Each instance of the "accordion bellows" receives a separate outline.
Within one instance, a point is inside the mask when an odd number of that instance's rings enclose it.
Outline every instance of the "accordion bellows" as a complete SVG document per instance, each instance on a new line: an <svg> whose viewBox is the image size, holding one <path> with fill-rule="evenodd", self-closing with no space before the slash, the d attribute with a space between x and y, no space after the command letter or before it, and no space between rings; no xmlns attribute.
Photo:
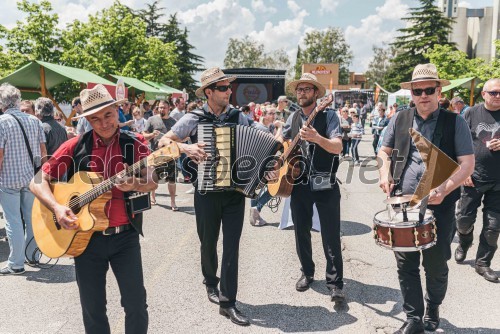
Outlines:
<svg viewBox="0 0 500 334"><path fill-rule="evenodd" d="M264 172L272 168L276 153L281 145L272 134L245 125L222 125L211 123L198 123L198 141L206 143L204 148L208 158L198 165L198 191L203 192L231 190L239 191L248 197L254 197L256 189L263 184Z"/></svg>

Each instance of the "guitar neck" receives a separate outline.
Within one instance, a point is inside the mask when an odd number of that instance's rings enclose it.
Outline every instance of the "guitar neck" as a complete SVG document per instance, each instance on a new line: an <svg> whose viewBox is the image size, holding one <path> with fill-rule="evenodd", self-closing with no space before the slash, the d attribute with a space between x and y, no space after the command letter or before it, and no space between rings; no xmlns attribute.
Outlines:
<svg viewBox="0 0 500 334"><path fill-rule="evenodd" d="M71 209L82 207L91 202L114 187L116 183L116 179L128 176L137 174L140 170L146 166L147 157L137 162L107 179L92 189L84 193L78 197L78 201L75 203L71 203Z"/></svg>
<svg viewBox="0 0 500 334"><path fill-rule="evenodd" d="M294 150L296 149L296 147L302 143L302 140L298 134L297 134L293 140L288 148L281 157L281 160L286 161ZM317 105L313 111L312 111L304 125L304 126L308 127L312 122L318 113L319 113L320 110Z"/></svg>

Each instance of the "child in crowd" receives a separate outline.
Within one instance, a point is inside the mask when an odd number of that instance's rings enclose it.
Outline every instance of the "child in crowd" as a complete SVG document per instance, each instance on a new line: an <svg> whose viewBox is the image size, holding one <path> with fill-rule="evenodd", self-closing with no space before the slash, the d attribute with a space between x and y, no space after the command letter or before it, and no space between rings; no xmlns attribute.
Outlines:
<svg viewBox="0 0 500 334"><path fill-rule="evenodd" d="M139 107L135 107L132 112L133 117L134 121L133 128L135 132L142 133L145 129L146 121L143 116L143 114Z"/></svg>
<svg viewBox="0 0 500 334"><path fill-rule="evenodd" d="M360 161L358 151L358 146L364 133L364 129L360 120L359 115L355 114L353 114L352 119L351 130L350 134L351 140L351 152L353 160L355 165L360 165Z"/></svg>

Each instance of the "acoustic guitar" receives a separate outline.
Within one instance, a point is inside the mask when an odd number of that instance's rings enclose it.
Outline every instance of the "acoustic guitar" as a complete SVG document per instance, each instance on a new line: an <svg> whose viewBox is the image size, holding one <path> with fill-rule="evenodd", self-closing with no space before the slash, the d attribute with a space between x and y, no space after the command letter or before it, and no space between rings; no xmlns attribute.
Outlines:
<svg viewBox="0 0 500 334"><path fill-rule="evenodd" d="M277 165L279 168L279 176L276 182L268 183L268 190L272 197L289 197L292 192L294 183L300 175L301 171L299 162L301 153L300 147L302 140L298 133L292 142L283 142L283 154L277 159ZM311 113L303 126L309 127L318 113L323 111L326 107L332 103L333 99L333 95L329 93Z"/></svg>
<svg viewBox="0 0 500 334"><path fill-rule="evenodd" d="M179 149L175 142L156 151L104 181L99 173L84 171L76 172L68 183L58 182L53 182L50 186L55 198L58 203L69 206L78 218L79 229L73 230L68 230L59 225L54 213L46 207L36 198L33 205L32 216L34 237L42 253L49 257L54 258L65 256L78 257L86 248L93 233L97 231L102 231L108 228L109 221L105 213L105 205L111 198L111 189L115 186L116 178L135 175L144 167L161 165L180 156Z"/></svg>

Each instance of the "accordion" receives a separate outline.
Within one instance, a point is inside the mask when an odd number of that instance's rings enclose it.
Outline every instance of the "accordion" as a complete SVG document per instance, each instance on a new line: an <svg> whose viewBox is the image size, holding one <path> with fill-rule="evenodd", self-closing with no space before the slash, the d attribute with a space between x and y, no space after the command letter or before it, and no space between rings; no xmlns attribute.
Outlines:
<svg viewBox="0 0 500 334"><path fill-rule="evenodd" d="M276 140L272 134L245 125L204 123L198 123L198 141L206 144L204 148L208 158L197 166L197 188L199 192L234 190L241 192L247 197L255 197L255 191L263 182L265 172L273 167L272 161L276 159L275 154L281 146L280 142Z"/></svg>

